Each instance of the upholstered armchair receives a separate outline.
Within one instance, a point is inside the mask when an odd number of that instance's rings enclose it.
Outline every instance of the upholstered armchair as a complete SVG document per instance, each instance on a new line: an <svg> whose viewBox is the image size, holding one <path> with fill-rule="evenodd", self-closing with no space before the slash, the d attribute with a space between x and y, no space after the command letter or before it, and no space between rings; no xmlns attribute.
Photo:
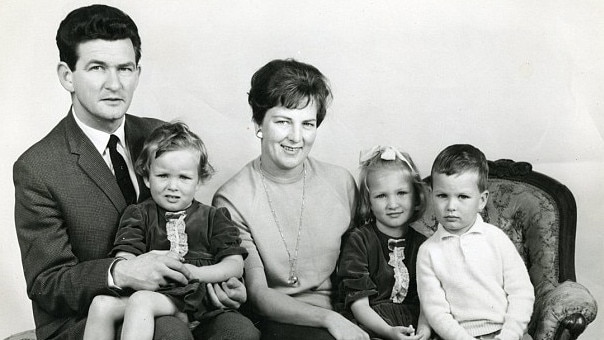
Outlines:
<svg viewBox="0 0 604 340"><path fill-rule="evenodd" d="M499 160L494 162L489 161L489 200L482 214L484 220L501 228L511 239L526 264L535 292L536 297L533 314L528 327L528 332L534 340L565 339L576 339L594 319L597 313L597 306L593 297L585 287L576 282L574 262L576 222L576 205L574 197L567 187L546 175L533 171L531 164L524 162L514 162L510 160ZM428 236L436 230L437 224L430 204L423 218L414 223L413 227Z"/></svg>

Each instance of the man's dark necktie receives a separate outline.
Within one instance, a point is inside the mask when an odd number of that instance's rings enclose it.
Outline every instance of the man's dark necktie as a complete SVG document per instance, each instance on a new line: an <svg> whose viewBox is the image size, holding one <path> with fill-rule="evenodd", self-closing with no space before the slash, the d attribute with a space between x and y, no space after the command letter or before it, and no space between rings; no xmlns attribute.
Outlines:
<svg viewBox="0 0 604 340"><path fill-rule="evenodd" d="M124 197L126 202L128 205L136 203L136 193L132 182L130 177L128 168L126 163L122 155L118 152L116 147L119 140L117 136L111 135L108 145L110 156L114 171L117 182Z"/></svg>

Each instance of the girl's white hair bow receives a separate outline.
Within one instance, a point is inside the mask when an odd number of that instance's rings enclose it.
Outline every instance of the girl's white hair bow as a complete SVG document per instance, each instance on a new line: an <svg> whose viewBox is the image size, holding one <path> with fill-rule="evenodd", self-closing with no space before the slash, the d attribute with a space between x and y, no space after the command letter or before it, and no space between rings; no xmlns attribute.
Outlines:
<svg viewBox="0 0 604 340"><path fill-rule="evenodd" d="M397 158L404 162L409 168L414 173L414 168L411 163L403 153L397 149L391 146L383 146L377 145L370 149L365 150L360 153L359 163L362 164L379 155L382 160L394 161Z"/></svg>

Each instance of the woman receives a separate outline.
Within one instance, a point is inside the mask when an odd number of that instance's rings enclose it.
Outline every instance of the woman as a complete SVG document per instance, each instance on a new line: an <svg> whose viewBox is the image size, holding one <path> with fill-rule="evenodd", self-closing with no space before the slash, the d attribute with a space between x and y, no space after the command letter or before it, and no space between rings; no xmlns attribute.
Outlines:
<svg viewBox="0 0 604 340"><path fill-rule="evenodd" d="M331 93L325 77L313 66L289 59L271 61L253 75L248 100L253 112L256 134L261 143L261 155L249 163L217 191L213 203L216 207L227 207L240 229L242 242L249 254L245 264L246 285L252 309L259 319L264 339L368 339L367 334L332 309L331 301L333 289L330 277L334 270L338 258L341 238L351 224L356 194L355 180L347 170L308 157L316 136L317 128L324 118Z"/></svg>

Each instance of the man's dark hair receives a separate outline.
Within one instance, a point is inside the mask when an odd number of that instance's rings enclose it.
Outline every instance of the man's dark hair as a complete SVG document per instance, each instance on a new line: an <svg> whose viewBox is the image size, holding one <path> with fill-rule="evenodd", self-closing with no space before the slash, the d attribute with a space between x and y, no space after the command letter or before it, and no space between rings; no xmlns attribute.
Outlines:
<svg viewBox="0 0 604 340"><path fill-rule="evenodd" d="M72 71L74 70L78 59L77 50L79 44L96 39L106 40L111 41L125 39L130 39L134 47L136 64L138 64L141 56L141 42L136 24L127 14L116 8L104 5L96 5L78 8L69 13L61 23L57 32L56 39L60 60L66 63Z"/></svg>

